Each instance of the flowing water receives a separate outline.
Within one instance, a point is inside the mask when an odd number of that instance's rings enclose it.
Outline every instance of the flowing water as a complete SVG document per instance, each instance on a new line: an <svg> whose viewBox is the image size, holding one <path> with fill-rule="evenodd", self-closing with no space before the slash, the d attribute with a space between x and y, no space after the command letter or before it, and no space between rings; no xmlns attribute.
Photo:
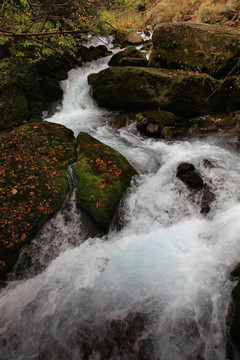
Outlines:
<svg viewBox="0 0 240 360"><path fill-rule="evenodd" d="M121 152L136 169L138 173L124 197L109 233L103 236L77 208L74 184L62 210L42 229L30 246L23 251L19 261L9 278L9 284L1 291L0 302L0 358L6 360L44 359L49 360L106 359L217 360L226 359L227 326L226 317L234 283L229 278L230 271L240 260L240 201L240 165L237 151L219 137L171 142L145 139L137 134L134 125L118 130L109 125L113 114L104 109L100 109L92 100L86 78L89 73L99 71L107 66L107 59L101 59L82 68L70 70L67 81L62 82L64 95L61 107L49 120L72 128L76 136L81 131L85 131ZM201 215L200 194L193 195L176 176L177 165L186 161L194 164L215 196L209 215ZM206 158L212 163L210 167L206 165Z"/></svg>

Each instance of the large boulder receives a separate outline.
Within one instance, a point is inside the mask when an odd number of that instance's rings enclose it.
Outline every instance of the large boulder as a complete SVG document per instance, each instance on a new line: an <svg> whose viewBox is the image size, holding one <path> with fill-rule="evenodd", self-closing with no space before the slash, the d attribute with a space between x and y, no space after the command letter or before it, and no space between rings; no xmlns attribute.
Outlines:
<svg viewBox="0 0 240 360"><path fill-rule="evenodd" d="M112 56L108 64L110 66L125 66L127 62L128 63L130 62L132 66L147 66L148 62L145 54L138 50L133 46L130 46L125 49L124 50L117 53Z"/></svg>
<svg viewBox="0 0 240 360"><path fill-rule="evenodd" d="M202 71L218 77L224 76L235 67L235 73L237 70L236 64L240 55L240 31L207 24L175 23L164 23L157 26L154 31L152 38L154 49L150 59L150 66L174 68L192 69Z"/></svg>
<svg viewBox="0 0 240 360"><path fill-rule="evenodd" d="M176 70L169 71L164 69L150 68L126 67L111 67L94 74L90 74L88 78L89 83L92 87L92 93L94 98L100 106L107 107L114 110L134 110L138 111L145 110L152 110L161 108L182 116L191 116L221 112L225 111L229 97L230 91L230 86L225 82L213 78L209 75L205 74Z"/></svg>
<svg viewBox="0 0 240 360"><path fill-rule="evenodd" d="M240 279L232 291L233 303L233 310L231 323L230 330L231 337L235 344L238 348L240 351ZM239 277L239 270L237 276ZM234 275L235 277L235 274L231 274Z"/></svg>
<svg viewBox="0 0 240 360"><path fill-rule="evenodd" d="M113 218L115 212L123 194L130 184L132 176L136 174L136 172L126 159L117 151L94 138L86 133L82 132L77 136L78 158L75 166L75 170L78 181L78 191L77 191L80 207L93 217L93 219L103 228L107 230Z"/></svg>
<svg viewBox="0 0 240 360"><path fill-rule="evenodd" d="M182 163L178 165L177 172L176 176L182 181L186 184L186 186L190 188L190 189L194 189L199 190L203 188L204 184L203 180L199 173L196 170L193 164L189 163Z"/></svg>
<svg viewBox="0 0 240 360"><path fill-rule="evenodd" d="M20 250L23 245L32 238L36 231L40 229L45 222L59 210L66 196L68 188L67 170L68 164L75 162L75 145L73 132L60 125L43 122L36 122L19 127L12 131L1 137L0 182L1 193L0 198L0 275L10 269L16 261Z"/></svg>

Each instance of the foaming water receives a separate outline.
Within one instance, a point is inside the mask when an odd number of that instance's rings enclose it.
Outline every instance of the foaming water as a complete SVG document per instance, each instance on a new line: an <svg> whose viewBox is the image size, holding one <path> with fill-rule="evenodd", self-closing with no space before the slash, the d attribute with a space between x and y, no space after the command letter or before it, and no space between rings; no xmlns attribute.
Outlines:
<svg viewBox="0 0 240 360"><path fill-rule="evenodd" d="M112 115L105 110L99 109L90 97L85 75L93 70L95 66L106 67L101 61L80 69L71 70L67 81L63 83L64 95L62 109L48 120L61 123L74 130L75 134L82 130L87 132L123 153L139 172L122 200L119 211L122 227L118 232L113 227L107 236L87 238L82 229L85 221L72 202L68 211L70 219L65 225L57 218L52 220L55 228L46 227L45 231L49 234L55 233L56 239L60 238L58 231L63 231L65 237L76 238L79 242L67 241L60 251L45 269L29 278L24 273L20 281L12 280L6 288L1 291L0 306L0 329L1 335L0 358L5 360L48 359L54 360L79 359L141 359L182 360L225 360L227 332L225 321L233 284L229 279L229 274L233 266L239 261L240 249L239 235L240 231L239 215L240 211L240 168L238 154L211 141L196 141L168 142L148 140L138 137L132 127L118 130L110 128L107 121ZM176 176L177 166L184 161L192 162L200 172L209 189L216 195L210 212L206 217L200 213L201 206L198 194L193 195ZM134 347L124 346L124 330L119 320L125 321L128 314L143 313L144 326L139 330L133 321L128 338L134 340ZM142 355L140 343L146 339L152 355ZM206 159L211 163L211 167L206 166ZM47 241L46 248L51 241L51 236ZM137 330L140 335L135 339Z"/></svg>

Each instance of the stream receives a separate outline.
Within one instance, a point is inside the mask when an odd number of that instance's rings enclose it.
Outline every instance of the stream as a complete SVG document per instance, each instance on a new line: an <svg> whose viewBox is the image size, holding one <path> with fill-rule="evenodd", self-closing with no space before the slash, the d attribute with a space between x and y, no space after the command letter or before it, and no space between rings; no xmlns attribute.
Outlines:
<svg viewBox="0 0 240 360"><path fill-rule="evenodd" d="M88 74L106 68L109 57L85 64L82 68L72 69L61 84L64 94L62 103L52 117L45 116L45 120L62 124L73 130L76 136L82 130L121 152L138 172L121 202L119 209L108 234L104 235L76 206L76 185L73 172L69 169L71 188L62 210L51 219L36 236L32 243L23 250L18 262L8 278L8 284L0 292L0 360L78 360L82 359L97 360L222 360L226 359L227 334L226 317L234 283L230 278L230 272L240 259L240 201L240 170L239 153L230 142L219 136L173 141L146 139L138 134L134 124L118 130L110 125L114 114L97 106L91 97L87 79ZM182 162L192 162L216 197L207 215L200 214L201 202L197 195L194 200L190 191L176 176L177 166ZM212 167L206 166L206 159L211 163Z"/></svg>

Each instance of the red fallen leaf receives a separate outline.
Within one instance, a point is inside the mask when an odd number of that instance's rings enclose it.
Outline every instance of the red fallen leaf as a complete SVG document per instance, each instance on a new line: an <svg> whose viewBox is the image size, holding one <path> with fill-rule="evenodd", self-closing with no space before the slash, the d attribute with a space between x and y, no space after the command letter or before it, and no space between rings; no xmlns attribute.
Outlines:
<svg viewBox="0 0 240 360"><path fill-rule="evenodd" d="M42 206L41 205L39 209L42 211L44 211L46 209Z"/></svg>
<svg viewBox="0 0 240 360"><path fill-rule="evenodd" d="M103 189L108 185L105 183L100 183L98 186L99 189Z"/></svg>
<svg viewBox="0 0 240 360"><path fill-rule="evenodd" d="M14 245L15 244L11 243L6 247L9 248L10 248L14 246Z"/></svg>

